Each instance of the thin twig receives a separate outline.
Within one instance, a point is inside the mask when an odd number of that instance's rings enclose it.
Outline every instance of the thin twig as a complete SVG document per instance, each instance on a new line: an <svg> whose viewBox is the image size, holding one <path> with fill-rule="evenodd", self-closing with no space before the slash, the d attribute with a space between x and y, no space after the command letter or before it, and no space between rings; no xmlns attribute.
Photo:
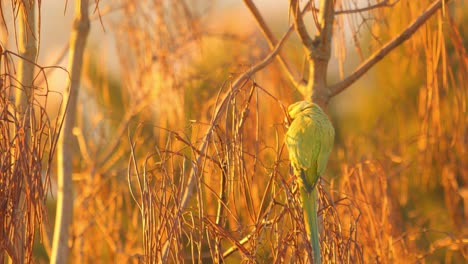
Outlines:
<svg viewBox="0 0 468 264"><path fill-rule="evenodd" d="M370 5L366 7L359 8L347 10L339 10L334 13L336 15L351 14L365 12L370 11L374 9L385 7L392 7L400 1L401 0L396 0L393 2L388 1L390 0L384 0L384 1L377 3L373 5Z"/></svg>
<svg viewBox="0 0 468 264"><path fill-rule="evenodd" d="M313 41L312 39L307 32L305 24L303 20L303 16L299 11L299 4L298 0L291 0L290 5L291 12L293 16L294 22L294 27L304 47L308 50L311 48Z"/></svg>
<svg viewBox="0 0 468 264"><path fill-rule="evenodd" d="M265 37L271 49L273 49L277 45L278 41L266 23L259 11L255 5L252 0L244 0L245 4L252 14L256 21L261 31ZM291 64L280 52L277 57L283 69L291 83L297 88L303 80L300 80L300 74ZM308 7L310 6L310 1L303 9L301 13L302 15L306 12ZM291 24L287 32L287 37L291 33L294 28Z"/></svg>
<svg viewBox="0 0 468 264"><path fill-rule="evenodd" d="M340 82L333 85L329 87L329 99L334 96L340 93L355 82L377 63L381 60L389 53L394 49L410 38L433 14L442 7L442 2L447 3L452 0L437 0L430 5L425 11L408 26L407 29L394 38L382 48L376 52L364 62L350 75Z"/></svg>
<svg viewBox="0 0 468 264"><path fill-rule="evenodd" d="M226 206L227 200L227 192L226 188L227 184L227 161L223 162L223 166L221 168L221 180L220 184L219 197L215 223L218 226L224 226L221 222L224 214L224 207ZM215 247L215 251L217 262L220 263L221 251L221 238L218 236L216 236Z"/></svg>
<svg viewBox="0 0 468 264"><path fill-rule="evenodd" d="M233 84L229 92L225 95L220 104L217 108L213 116L210 127L208 128L200 146L199 151L203 153L207 147L211 137L212 133L229 103L232 94L237 92L253 74L270 64L271 62L281 49L289 34L289 30L281 39L273 51L269 54L260 62L241 75ZM190 174L187 180L187 185L182 194L182 198L180 202L180 206L176 215L180 215L183 210L187 207L188 202L192 196L193 189L203 161L204 156L199 156L196 161L196 162L192 167ZM166 262L168 254L170 242L169 238L163 246L162 255L162 260ZM179 216L174 221L175 231L179 223Z"/></svg>

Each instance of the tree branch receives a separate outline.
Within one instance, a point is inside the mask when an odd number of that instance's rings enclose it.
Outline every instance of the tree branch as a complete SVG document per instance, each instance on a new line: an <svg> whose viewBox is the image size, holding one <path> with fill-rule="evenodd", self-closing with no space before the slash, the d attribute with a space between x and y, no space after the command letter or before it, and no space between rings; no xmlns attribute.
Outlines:
<svg viewBox="0 0 468 264"><path fill-rule="evenodd" d="M312 39L307 32L302 16L302 15L299 11L299 5L298 0L291 0L290 3L290 9L293 16L294 23L294 27L305 49L310 52L310 50L312 46L313 41Z"/></svg>
<svg viewBox="0 0 468 264"><path fill-rule="evenodd" d="M431 17L434 13L442 7L443 2L447 3L452 0L437 0L430 5L425 11L408 26L406 30L405 30L376 52L364 62L350 75L340 82L333 85L329 87L329 96L328 100L332 97L342 92L351 85L362 76L371 68L378 62L384 58L387 54L407 40Z"/></svg>
<svg viewBox="0 0 468 264"><path fill-rule="evenodd" d="M73 27L69 42L70 42L68 69L70 73L67 86L68 88L64 93L64 100L66 104L62 105L61 114L63 118L63 123L62 132L59 138L57 148L57 176L58 180L57 201L57 208L52 249L52 254L50 259L50 263L68 263L68 248L69 228L72 222L73 204L73 185L72 178L73 166L72 162L73 154L73 148L72 143L73 136L72 131L75 124L75 120L78 100L78 93L80 86L83 58L86 42L90 28L90 24L88 10L88 0L75 0L75 15Z"/></svg>
<svg viewBox="0 0 468 264"><path fill-rule="evenodd" d="M214 114L210 123L210 126L207 130L202 140L199 149L200 153L205 153L212 134L222 116L229 104L232 94L234 94L241 89L251 76L271 63L271 62L281 49L285 41L289 35L289 30L281 39L274 49L262 61L255 65L236 79L230 88L229 93L227 93L221 101ZM183 192L177 214L179 216L187 206L189 201L192 196L193 191L196 180L201 172L201 167L203 163L203 158L206 157L200 154L192 168L188 178L186 187ZM162 261L166 262L169 250L169 247L172 240L173 233L170 233L162 249ZM173 226L174 226L173 230L177 230L177 226L181 223L179 217L176 217Z"/></svg>
<svg viewBox="0 0 468 264"><path fill-rule="evenodd" d="M278 41L268 26L260 13L258 9L255 5L252 0L244 0L244 4L245 4L252 14L256 21L258 26L266 39L270 49L274 49L278 42ZM282 54L281 50L277 57L283 69L291 83L296 87L299 87L301 82L304 80L300 80L300 74ZM292 31L294 25L291 25L287 31L286 36L288 37ZM306 11L310 4L309 2L302 11L302 15Z"/></svg>
<svg viewBox="0 0 468 264"><path fill-rule="evenodd" d="M18 50L23 58L18 61L18 70L17 74L20 84L21 89L16 89L15 101L16 115L17 120L21 120L25 135L24 136L25 143L19 143L20 140L15 140L15 150L11 155L13 167L21 166L20 164L23 158L14 158L28 155L29 149L29 145L34 144L30 142L34 137L34 132L27 128L34 120L35 111L33 106L34 102L35 86L34 74L36 58L38 50L38 41L36 19L35 11L36 5L35 1L18 1L19 7L19 29ZM13 240L13 246L16 250L16 255L9 255L13 259L28 262L31 258L32 253L29 249L33 246L33 241L28 234L28 221L35 221L29 217L28 210L36 210L36 208L28 209L31 205L26 194L29 188L25 187L20 187L20 192L19 199L10 200L12 203L12 209L18 212L14 215L23 221L17 224L12 224L16 227L12 228L17 234ZM17 179L17 184L20 186L28 182L33 182L36 176L32 175L27 175L26 171L20 172L22 169L11 168ZM11 130L13 136L18 137L20 126ZM43 196L37 199L44 199Z"/></svg>
<svg viewBox="0 0 468 264"><path fill-rule="evenodd" d="M384 1L374 4L375 5L370 5L366 7L353 9L349 10L341 10L335 11L335 15L349 14L358 13L364 12L379 8L386 7L391 7L393 6L401 0L396 0L393 2L388 1L390 0L384 0Z"/></svg>
<svg viewBox="0 0 468 264"><path fill-rule="evenodd" d="M307 53L307 58L309 65L309 74L306 86L305 87L305 97L309 97L313 101L317 103L323 107L326 104L328 96L326 81L328 63L331 55L331 47L334 19L334 0L321 0L318 17L318 29L313 40L308 34L301 14L298 11L299 5L298 0L290 0L290 8L293 15L294 26L300 38L304 48Z"/></svg>
<svg viewBox="0 0 468 264"><path fill-rule="evenodd" d="M322 59L330 60L331 46L332 37L334 22L334 0L323 0L319 3L321 4L319 14L320 31L319 35L320 41L319 49L322 54L323 52L324 58Z"/></svg>

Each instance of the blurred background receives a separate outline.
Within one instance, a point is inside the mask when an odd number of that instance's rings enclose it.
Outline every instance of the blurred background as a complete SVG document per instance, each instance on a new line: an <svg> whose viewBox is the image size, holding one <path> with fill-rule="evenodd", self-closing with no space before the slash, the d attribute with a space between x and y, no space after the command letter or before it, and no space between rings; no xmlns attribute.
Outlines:
<svg viewBox="0 0 468 264"><path fill-rule="evenodd" d="M286 129L284 107L304 98L290 82L277 60L249 77L237 91L231 90L236 78L267 56L271 51L252 14L242 1L169 0L119 1L100 0L89 2L90 32L85 49L71 151L73 155L73 222L69 229L69 263L136 263L160 260L167 247L167 262L172 263L307 262L307 249L294 179L289 170L288 156L283 140ZM467 105L468 79L468 9L464 0L450 1L403 44L394 50L356 82L330 101L327 111L336 130L335 146L321 182L322 252L325 260L334 263L465 263L468 258L468 122ZM356 69L363 61L404 30L429 6L429 1L356 1L336 1L335 10L354 10L381 3L388 3L376 9L336 13L328 78L328 84L337 83ZM37 12L40 30L36 72L44 72L34 83L50 92L36 101L45 107L51 128L57 129L63 92L66 88L70 33L73 29L74 1L40 1ZM50 183L46 184L46 213L41 225L36 225L33 262L49 263L57 199L56 157L48 159ZM278 40L288 29L292 21L288 1L257 0L253 2ZM3 20L0 41L4 51L18 52L17 28L18 22L16 1L2 2ZM292 33L281 51L302 77L307 78L305 53L296 33ZM229 98L216 126L209 126L224 95ZM196 166L196 181L186 206L180 206ZM21 58L11 57L11 66L1 65L2 74L15 75L14 67ZM310 10L304 18L310 32L314 34L314 15ZM207 147L200 153L202 141L207 141ZM39 68L58 65L62 68ZM203 137L211 128L210 137Z"/></svg>

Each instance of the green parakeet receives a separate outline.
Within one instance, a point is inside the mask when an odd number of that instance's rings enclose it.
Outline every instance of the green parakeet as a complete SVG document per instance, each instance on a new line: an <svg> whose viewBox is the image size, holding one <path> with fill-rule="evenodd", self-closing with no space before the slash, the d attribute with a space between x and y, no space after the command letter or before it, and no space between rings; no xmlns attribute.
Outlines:
<svg viewBox="0 0 468 264"><path fill-rule="evenodd" d="M289 106L288 111L292 121L286 135L285 141L288 148L290 161L299 186L304 214L305 225L308 236L312 246L315 263L321 263L319 236L317 216L317 190L316 185L320 176L324 173L328 159L333 147L335 131L327 116L318 105L307 101L299 101Z"/></svg>

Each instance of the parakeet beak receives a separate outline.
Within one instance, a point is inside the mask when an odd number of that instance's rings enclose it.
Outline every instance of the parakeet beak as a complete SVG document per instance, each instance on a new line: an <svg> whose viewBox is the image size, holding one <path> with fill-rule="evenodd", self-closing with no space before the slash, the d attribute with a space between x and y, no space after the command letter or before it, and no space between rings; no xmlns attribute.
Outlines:
<svg viewBox="0 0 468 264"><path fill-rule="evenodd" d="M286 128L290 128L289 127L292 121L289 115L287 114L286 113L284 120L284 121Z"/></svg>

